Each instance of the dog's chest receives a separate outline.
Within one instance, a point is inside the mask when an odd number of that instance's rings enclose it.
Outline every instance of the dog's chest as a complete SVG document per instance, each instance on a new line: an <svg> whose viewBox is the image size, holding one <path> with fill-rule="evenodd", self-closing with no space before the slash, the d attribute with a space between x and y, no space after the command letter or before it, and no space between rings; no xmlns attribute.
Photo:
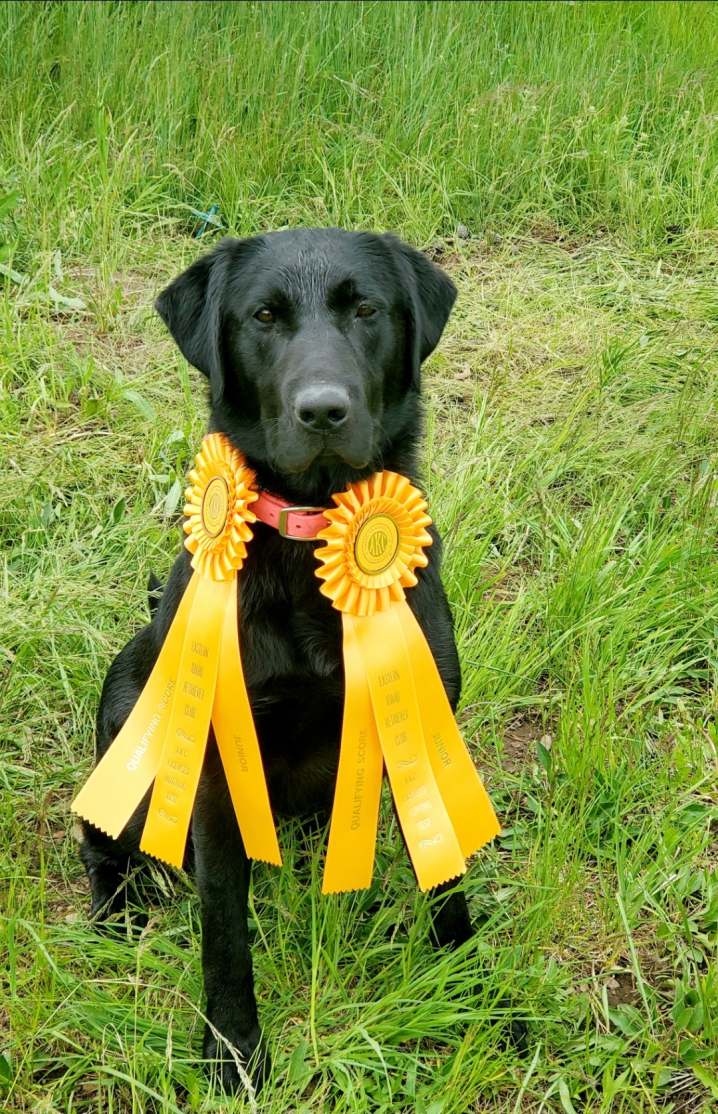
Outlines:
<svg viewBox="0 0 718 1114"><path fill-rule="evenodd" d="M319 592L320 582L314 572L318 566L311 543L287 541L265 526L261 531L257 529L247 560L240 576L239 618L240 644L244 671L249 690L265 685L272 680L309 682L313 679L342 678L341 620L339 615Z"/></svg>
<svg viewBox="0 0 718 1114"><path fill-rule="evenodd" d="M285 542L266 528L257 531L240 577L239 626L242 663L259 740L273 808L283 814L300 815L330 808L339 749L344 691L341 617L320 593L313 548L308 544Z"/></svg>

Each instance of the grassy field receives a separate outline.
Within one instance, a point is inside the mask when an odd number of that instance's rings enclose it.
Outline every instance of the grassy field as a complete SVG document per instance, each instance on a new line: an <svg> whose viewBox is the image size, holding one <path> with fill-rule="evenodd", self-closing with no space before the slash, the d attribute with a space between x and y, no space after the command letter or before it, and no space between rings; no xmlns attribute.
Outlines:
<svg viewBox="0 0 718 1114"><path fill-rule="evenodd" d="M7 3L0 8L0 951L0 1104L28 1114L164 1114L261 1110L267 1114L697 1113L718 1104L718 581L717 264L718 8L714 3L111 3ZM125 921L108 937L87 924L88 896L68 804L92 765L94 715L107 664L145 618L148 573L166 574L180 545L177 509L184 474L206 426L203 379L179 357L151 308L155 292L213 241L215 225L198 242L199 214L216 204L222 228L238 235L300 222L394 229L441 260L461 289L445 338L426 368L426 488L447 541L445 578L457 623L465 685L460 721L505 826L500 840L480 855L464 881L478 935L453 955L431 950L426 912L385 800L375 885L367 894L320 897L321 837L281 826L286 867L255 870L251 922L261 1022L274 1055L274 1082L257 1098L226 1099L211 1090L199 1062L202 1002L198 900L191 876L158 877L144 898L150 921L140 935ZM530 1027L527 1056L503 1044L502 1024L508 998Z"/></svg>

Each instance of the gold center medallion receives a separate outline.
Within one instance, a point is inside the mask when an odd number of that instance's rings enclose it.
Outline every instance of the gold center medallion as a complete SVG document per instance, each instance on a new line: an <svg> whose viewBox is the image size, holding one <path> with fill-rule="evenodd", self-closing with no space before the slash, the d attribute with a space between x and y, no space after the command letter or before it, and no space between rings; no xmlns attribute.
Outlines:
<svg viewBox="0 0 718 1114"><path fill-rule="evenodd" d="M227 482L223 477L216 476L208 483L203 495L201 509L202 523L207 534L211 537L217 537L225 528L229 504L229 492Z"/></svg>
<svg viewBox="0 0 718 1114"><path fill-rule="evenodd" d="M387 514L378 514L369 518L360 528L356 537L354 551L357 564L362 571L369 575L377 575L386 571L392 564L399 548L400 534L396 521Z"/></svg>

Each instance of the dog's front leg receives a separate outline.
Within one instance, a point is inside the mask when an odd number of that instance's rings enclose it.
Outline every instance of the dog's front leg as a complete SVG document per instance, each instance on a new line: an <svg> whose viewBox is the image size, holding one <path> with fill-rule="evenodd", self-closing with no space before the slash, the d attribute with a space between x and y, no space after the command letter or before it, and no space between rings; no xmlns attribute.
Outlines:
<svg viewBox="0 0 718 1114"><path fill-rule="evenodd" d="M258 1089L262 1084L269 1068L268 1058L262 1045L253 984L252 962L247 925L250 862L245 852L216 744L211 734L193 816L192 831L195 850L196 876L201 902L203 972L207 1001L206 1012L209 1023L205 1029L203 1048L205 1059L216 1062L224 1090L233 1091L243 1086L237 1058Z"/></svg>
<svg viewBox="0 0 718 1114"><path fill-rule="evenodd" d="M448 946L455 948L466 942L473 934L466 897L464 891L456 888L456 881L452 880L431 889L430 894L433 899L430 912L432 933L435 944L440 947Z"/></svg>

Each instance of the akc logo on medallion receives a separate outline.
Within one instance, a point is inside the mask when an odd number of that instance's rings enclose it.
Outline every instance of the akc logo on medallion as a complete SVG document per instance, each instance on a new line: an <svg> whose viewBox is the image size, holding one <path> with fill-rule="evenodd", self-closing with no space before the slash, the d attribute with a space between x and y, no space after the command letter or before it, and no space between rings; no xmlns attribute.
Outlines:
<svg viewBox="0 0 718 1114"><path fill-rule="evenodd" d="M355 558L360 570L369 575L377 575L386 571L392 564L399 548L400 536L399 527L393 518L385 514L377 514L368 519L358 531L355 543Z"/></svg>
<svg viewBox="0 0 718 1114"><path fill-rule="evenodd" d="M229 504L229 495L227 482L223 477L215 476L208 484L204 493L201 510L202 523L207 534L211 537L216 537L221 533L225 526Z"/></svg>

